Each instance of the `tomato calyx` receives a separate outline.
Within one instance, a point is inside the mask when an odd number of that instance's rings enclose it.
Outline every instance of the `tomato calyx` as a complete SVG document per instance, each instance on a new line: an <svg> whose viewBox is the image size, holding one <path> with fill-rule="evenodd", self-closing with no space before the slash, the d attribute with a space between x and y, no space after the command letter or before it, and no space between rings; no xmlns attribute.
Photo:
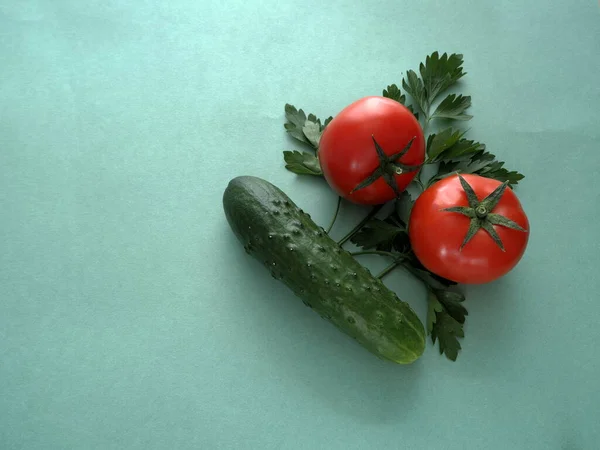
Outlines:
<svg viewBox="0 0 600 450"><path fill-rule="evenodd" d="M398 198L401 193L396 182L395 175L400 175L407 172L418 170L421 166L412 166L403 164L397 161L407 153L416 138L416 136L411 139L408 143L401 151L389 156L384 151L372 134L372 137L379 160L379 166L364 180L360 183L350 192L351 194L370 185L382 176L386 182L394 191Z"/></svg>
<svg viewBox="0 0 600 450"><path fill-rule="evenodd" d="M460 206L441 209L441 211L453 212L463 214L471 219L469 228L461 246L460 251L471 240L480 229L485 230L504 253L504 244L494 228L494 224L523 232L528 232L515 222L504 216L492 212L502 197L508 185L508 181L506 181L498 187L483 200L479 201L476 194L473 189L465 179L458 173L459 180L468 199L469 207Z"/></svg>

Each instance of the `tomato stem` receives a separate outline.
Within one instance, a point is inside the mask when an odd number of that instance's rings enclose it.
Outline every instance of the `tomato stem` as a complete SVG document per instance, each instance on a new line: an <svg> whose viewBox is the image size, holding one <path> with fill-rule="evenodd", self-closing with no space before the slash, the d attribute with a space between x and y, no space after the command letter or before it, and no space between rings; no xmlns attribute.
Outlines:
<svg viewBox="0 0 600 450"><path fill-rule="evenodd" d="M423 183L420 178L422 168L421 170L420 168L413 180L419 187L421 191L425 191L425 187Z"/></svg>
<svg viewBox="0 0 600 450"><path fill-rule="evenodd" d="M476 214L479 219L483 219L487 216L488 212L486 207L482 205L479 205L475 210Z"/></svg>

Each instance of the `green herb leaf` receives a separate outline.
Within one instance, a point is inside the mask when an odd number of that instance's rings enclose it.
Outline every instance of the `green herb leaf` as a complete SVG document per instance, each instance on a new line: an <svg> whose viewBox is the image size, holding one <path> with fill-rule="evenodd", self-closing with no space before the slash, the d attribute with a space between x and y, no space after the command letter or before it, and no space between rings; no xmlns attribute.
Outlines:
<svg viewBox="0 0 600 450"><path fill-rule="evenodd" d="M309 175L322 176L322 171L318 160L316 156L308 152L290 151L284 151L284 159L286 163L286 169L297 174Z"/></svg>
<svg viewBox="0 0 600 450"><path fill-rule="evenodd" d="M456 173L465 173L476 174L501 181L508 181L511 186L516 185L524 176L518 172L507 170L504 166L504 162L497 161L495 155L485 151L486 147L484 144L464 138L464 132L448 128L438 133L429 135L427 142L427 151L429 162L440 162L437 174L430 179L428 186L449 175Z"/></svg>
<svg viewBox="0 0 600 450"><path fill-rule="evenodd" d="M433 344L438 343L440 354L445 353L448 359L455 361L461 348L458 338L463 338L464 334L463 325L467 311L461 303L464 301L464 296L459 293L447 290L430 289L428 296L427 333L431 336Z"/></svg>
<svg viewBox="0 0 600 450"><path fill-rule="evenodd" d="M399 87L394 84L390 84L387 88L383 90L383 96L390 99L395 100L399 103L403 105L419 120L419 113L415 111L412 105L406 105L406 95L402 94Z"/></svg>
<svg viewBox="0 0 600 450"><path fill-rule="evenodd" d="M504 168L504 162L497 161L494 154L480 150L477 152L460 157L454 157L448 161L443 161L440 163L437 175L430 180L430 184L445 177L456 173L467 174L475 174L494 179L503 182L508 181L509 186L514 186L525 177L521 173Z"/></svg>
<svg viewBox="0 0 600 450"><path fill-rule="evenodd" d="M428 156L431 162L461 158L485 149L485 145L462 137L466 133L448 128L437 134L431 134L428 138L427 146L428 148Z"/></svg>
<svg viewBox="0 0 600 450"><path fill-rule="evenodd" d="M433 328L437 320L437 314L443 312L443 306L438 300L435 294L431 290L428 295L428 310L427 314L426 323L427 334L430 335L432 334Z"/></svg>
<svg viewBox="0 0 600 450"><path fill-rule="evenodd" d="M464 120L462 121L470 120L473 116L464 113L471 105L471 97L469 96L450 94L440 103L431 117L434 118L441 118L453 120Z"/></svg>
<svg viewBox="0 0 600 450"><path fill-rule="evenodd" d="M293 105L287 104L285 106L285 114L287 121L284 125L287 132L294 138L301 142L310 144L302 131L307 119L303 109L297 110Z"/></svg>
<svg viewBox="0 0 600 450"><path fill-rule="evenodd" d="M407 224L413 202L408 191L403 191L395 203L395 207L390 212L383 220L377 219L370 219L353 238L352 242L365 249L370 249L374 248L378 250L396 252L407 255L411 252L411 246L407 231Z"/></svg>
<svg viewBox="0 0 600 450"><path fill-rule="evenodd" d="M421 63L419 67L420 78L416 71L411 70L407 71L406 76L402 81L403 88L413 99L417 105L424 114L427 122L434 117L445 117L451 112L445 112L446 116L441 113L450 109L450 105L446 103L436 116L430 116L430 108L436 100L440 94L450 87L466 74L462 69L463 59L461 54L441 55L441 57L437 51L426 57L425 63ZM459 114L453 113L464 119L463 111ZM459 108L459 104L455 104L453 108Z"/></svg>
<svg viewBox="0 0 600 450"><path fill-rule="evenodd" d="M393 84L386 87L388 88L383 90L383 97L389 98L398 102L405 106L406 102L406 96L402 94L400 90L396 84Z"/></svg>
<svg viewBox="0 0 600 450"><path fill-rule="evenodd" d="M375 249L385 251L391 251L394 246L394 241L401 234L406 234L405 230L395 225L379 219L372 219L364 226L352 237L351 242L366 250Z"/></svg>
<svg viewBox="0 0 600 450"><path fill-rule="evenodd" d="M406 76L402 81L403 89L411 96L416 103L420 110L427 114L429 109L428 97L424 87L423 82L413 70L408 70Z"/></svg>
<svg viewBox="0 0 600 450"><path fill-rule="evenodd" d="M464 57L460 54L451 54L449 57L445 52L441 57L437 51L426 57L425 64L421 63L419 68L429 106L434 102L438 95L450 87L466 74L463 70L462 66Z"/></svg>
<svg viewBox="0 0 600 450"><path fill-rule="evenodd" d="M433 133L427 137L427 154L430 162L439 160L441 154L458 143L464 133L457 130L453 130L452 128L447 128L437 134Z"/></svg>
<svg viewBox="0 0 600 450"><path fill-rule="evenodd" d="M403 191L400 197L397 198L395 204L395 211L398 218L402 221L405 226L409 223L410 214L414 203L408 191Z"/></svg>
<svg viewBox="0 0 600 450"><path fill-rule="evenodd" d="M438 300L442 303L448 314L458 322L464 325L465 318L468 314L467 310L462 304L466 297L462 294L454 291L446 290L436 290L435 294Z"/></svg>
<svg viewBox="0 0 600 450"><path fill-rule="evenodd" d="M481 152L473 156L468 166L463 169L460 165L454 169L464 173L474 173L488 178L492 178L503 182L508 181L509 186L514 186L525 176L516 171L510 171L502 166L506 163L495 160L495 156L490 153ZM483 159L488 159L487 164L483 165Z"/></svg>
<svg viewBox="0 0 600 450"><path fill-rule="evenodd" d="M285 106L285 114L287 121L284 125L287 132L295 139L310 146L315 150L318 148L318 145L322 132L327 124L333 119L329 117L324 124L313 114L306 115L302 109L296 109L293 105L287 104Z"/></svg>
<svg viewBox="0 0 600 450"><path fill-rule="evenodd" d="M451 316L444 311L436 313L436 320L433 326L431 334L433 344L437 339L439 348L440 354L445 354L448 359L455 361L461 348L458 338L463 338L464 336L463 326Z"/></svg>
<svg viewBox="0 0 600 450"><path fill-rule="evenodd" d="M477 152L485 150L485 145L475 141L463 138L462 138L452 146L444 151L444 152L438 155L437 159L438 161L445 160L453 160L457 158L462 158L467 157Z"/></svg>
<svg viewBox="0 0 600 450"><path fill-rule="evenodd" d="M413 106L409 104L410 105L405 105L410 112L414 115L417 120L419 120L419 113L416 111L415 110Z"/></svg>
<svg viewBox="0 0 600 450"><path fill-rule="evenodd" d="M304 135L310 144L316 149L318 148L321 135L322 134L320 125L317 123L309 120L308 119L303 127L302 131Z"/></svg>

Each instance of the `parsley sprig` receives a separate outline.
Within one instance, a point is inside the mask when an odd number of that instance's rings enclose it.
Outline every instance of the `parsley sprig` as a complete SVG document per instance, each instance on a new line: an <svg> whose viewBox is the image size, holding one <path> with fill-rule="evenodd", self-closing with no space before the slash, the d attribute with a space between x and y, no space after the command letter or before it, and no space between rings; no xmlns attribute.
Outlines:
<svg viewBox="0 0 600 450"><path fill-rule="evenodd" d="M327 118L323 123L313 114L307 114L301 109L297 109L289 104L285 104L285 110L286 122L284 126L288 134L293 138L307 146L312 152L302 151L284 151L284 158L287 169L297 174L322 176L322 171L316 154L321 136L325 127L332 119L332 117Z"/></svg>
<svg viewBox="0 0 600 450"><path fill-rule="evenodd" d="M468 313L464 305L465 296L457 290L457 284L438 276L422 266L412 251L408 234L409 217L413 202L409 191L421 191L438 181L453 174L476 174L501 181L511 188L524 178L522 174L504 167L505 163L487 150L485 144L466 137L467 132L459 126L473 118L468 112L472 103L471 96L449 91L467 74L463 68L463 55L432 52L416 70L408 70L400 84L404 92L395 84L389 84L381 94L406 106L420 122L427 137L425 164L434 168L434 173L423 181L423 167L419 170L411 186L394 200L394 206L385 217L377 217L384 205L374 207L365 218L339 242L341 246L349 240L361 249L354 255L377 254L394 260L379 276L384 277L399 266L423 282L427 290L428 311L426 328L433 344L437 343L441 354L445 354L448 359L455 361L461 349L460 341L464 336L465 319ZM331 117L322 122L313 114L306 114L303 110L286 103L285 110L286 121L284 126L288 134L303 145L309 151L283 151L287 170L298 174L322 176L318 155L320 138ZM428 133L431 126L438 126L434 132Z"/></svg>
<svg viewBox="0 0 600 450"><path fill-rule="evenodd" d="M405 91L411 96L419 110L423 113L424 119L426 124L435 118L453 118L457 120L467 120L472 118L464 113L471 103L470 97L456 96L452 94L445 98L438 106L433 113L430 113L432 107L441 94L451 87L466 74L463 70L463 56L459 54L453 54L449 56L445 53L440 57L437 51L426 57L425 63L421 63L419 67L420 76L413 70L408 70L406 76L402 81L402 85Z"/></svg>
<svg viewBox="0 0 600 450"><path fill-rule="evenodd" d="M469 314L462 304L465 299L464 295L457 292L446 290L439 290L429 289L428 296L427 333L430 335L434 344L437 338L440 354L445 354L450 360L455 361L461 348L458 338L463 338L464 334L463 325L465 321L465 316Z"/></svg>
<svg viewBox="0 0 600 450"><path fill-rule="evenodd" d="M425 133L434 120L442 123L465 122L474 117L466 112L472 105L471 96L446 92L467 74L463 69L463 54L441 54L434 52L419 67L419 74L412 70L408 71L402 81L402 87L414 102L414 106L409 105L420 122ZM486 146L479 142L465 138L466 132L452 126L448 126L440 131L427 135L427 154L426 165L435 165L437 169L436 173L423 183L422 172L418 173L414 181L422 190L445 177L457 173L470 173L508 182L511 187L515 185L524 177L520 173L506 169L503 162L497 160L495 155L486 151ZM392 84L383 91L383 96L394 99L407 106L407 98L396 85ZM446 96L440 101L445 92Z"/></svg>

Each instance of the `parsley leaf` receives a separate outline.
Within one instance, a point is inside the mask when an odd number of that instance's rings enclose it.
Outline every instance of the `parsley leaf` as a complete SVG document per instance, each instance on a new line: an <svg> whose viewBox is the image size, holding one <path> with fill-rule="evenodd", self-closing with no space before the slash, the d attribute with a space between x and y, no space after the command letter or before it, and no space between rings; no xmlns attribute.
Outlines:
<svg viewBox="0 0 600 450"><path fill-rule="evenodd" d="M402 94L400 90L396 84L393 84L386 87L388 88L383 90L383 97L389 98L398 102L404 105L405 105L406 101L406 96Z"/></svg>
<svg viewBox="0 0 600 450"><path fill-rule="evenodd" d="M455 158L460 158L485 150L485 145L475 141L463 138L465 133L451 128L447 128L438 134L431 134L427 140L427 153L430 162L438 162L444 160L452 160Z"/></svg>
<svg viewBox="0 0 600 450"><path fill-rule="evenodd" d="M439 348L440 354L445 354L447 358L455 362L461 349L461 345L457 338L464 338L464 333L462 325L445 312L440 313L436 313L436 320L431 335L433 343L437 340Z"/></svg>
<svg viewBox="0 0 600 450"><path fill-rule="evenodd" d="M441 57L437 51L426 57L425 64L421 63L419 69L428 101L429 106L433 103L439 94L450 87L466 74L463 70L462 66L464 57L460 54L451 54L449 57L445 52Z"/></svg>
<svg viewBox="0 0 600 450"><path fill-rule="evenodd" d="M504 162L497 161L495 155L487 152L484 144L464 138L464 132L448 128L438 133L429 135L427 142L428 163L440 162L437 173L429 180L428 185L454 173L463 173L476 174L501 181L508 181L511 186L516 185L525 176L517 172L504 168Z"/></svg>
<svg viewBox="0 0 600 450"><path fill-rule="evenodd" d="M434 182L447 176L457 173L477 174L489 178L495 179L502 182L507 181L511 187L518 184L518 182L524 178L524 175L516 171L510 171L504 167L505 162L497 161L495 155L482 150L468 156L468 158L454 158L449 161L442 161L439 167L438 174L429 182L430 186Z"/></svg>
<svg viewBox="0 0 600 450"><path fill-rule="evenodd" d="M463 135L460 131L455 131L451 128L448 128L438 133L433 133L427 137L427 153L430 163L441 159L440 155L447 150L457 144Z"/></svg>
<svg viewBox="0 0 600 450"><path fill-rule="evenodd" d="M453 120L470 120L473 116L464 113L471 105L471 97L469 96L450 94L440 103L432 115L431 118L441 118Z"/></svg>
<svg viewBox="0 0 600 450"><path fill-rule="evenodd" d="M413 99L424 114L427 121L434 117L445 117L440 114L430 116L430 108L440 94L450 87L466 74L462 69L463 59L462 54L440 55L437 51L426 57L425 64L421 63L419 67L420 78L415 71L411 70L407 71L406 77L402 80L402 85L404 89ZM448 100L441 111L449 109L449 103L456 101L445 99Z"/></svg>
<svg viewBox="0 0 600 450"><path fill-rule="evenodd" d="M285 113L287 121L284 125L287 132L294 138L304 143L309 143L304 135L302 130L305 124L307 119L303 109L297 110L293 105L287 104L285 106Z"/></svg>
<svg viewBox="0 0 600 450"><path fill-rule="evenodd" d="M287 121L284 125L287 132L295 139L310 146L315 150L317 150L321 134L326 125L332 120L332 117L327 118L323 125L320 120L313 114L307 114L301 109L296 109L293 105L287 104L285 106L285 114Z"/></svg>
<svg viewBox="0 0 600 450"><path fill-rule="evenodd" d="M405 226L409 223L410 213L414 204L414 201L408 191L403 191L400 197L397 198L395 202L395 212L397 216L402 222Z"/></svg>
<svg viewBox="0 0 600 450"><path fill-rule="evenodd" d="M394 247L395 240L402 234L406 234L405 230L391 223L378 219L372 219L364 226L352 237L351 242L366 250L373 249L384 251L391 251Z"/></svg>
<svg viewBox="0 0 600 450"><path fill-rule="evenodd" d="M317 150L319 143L322 132L319 123L317 123L309 120L308 119L302 129L303 134L310 144Z"/></svg>
<svg viewBox="0 0 600 450"><path fill-rule="evenodd" d="M445 354L448 359L455 361L461 348L458 338L464 338L463 324L468 311L460 303L465 300L462 294L445 290L430 290L428 298L427 332L431 335L432 343L438 343L440 354Z"/></svg>
<svg viewBox="0 0 600 450"><path fill-rule="evenodd" d="M439 302L434 294L430 292L428 298L428 308L426 320L426 330L428 335L432 335L433 328L436 323L437 319L437 314L443 312L443 305Z"/></svg>
<svg viewBox="0 0 600 450"><path fill-rule="evenodd" d="M424 112L426 116L428 115L429 107L428 97L424 86L422 80L418 76L413 70L408 70L406 76L402 81L403 89L411 96L416 103L419 108Z"/></svg>
<svg viewBox="0 0 600 450"><path fill-rule="evenodd" d="M322 171L318 160L316 156L308 152L290 151L284 151L284 159L286 163L286 169L297 174L304 174L309 175L322 176Z"/></svg>
<svg viewBox="0 0 600 450"><path fill-rule="evenodd" d="M440 302L442 303L449 315L455 319L458 323L464 324L465 318L468 314L467 310L461 303L464 302L465 298L463 294L454 291L446 290L436 290L435 294Z"/></svg>
<svg viewBox="0 0 600 450"><path fill-rule="evenodd" d="M406 95L402 94L400 90L396 84L388 85L386 90L385 88L382 93L383 97L389 98L398 102L407 107L413 114L417 119L419 118L418 114L414 109L412 105L406 103Z"/></svg>

